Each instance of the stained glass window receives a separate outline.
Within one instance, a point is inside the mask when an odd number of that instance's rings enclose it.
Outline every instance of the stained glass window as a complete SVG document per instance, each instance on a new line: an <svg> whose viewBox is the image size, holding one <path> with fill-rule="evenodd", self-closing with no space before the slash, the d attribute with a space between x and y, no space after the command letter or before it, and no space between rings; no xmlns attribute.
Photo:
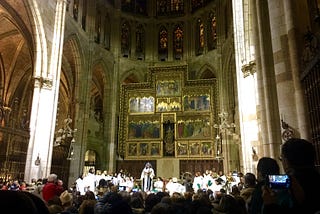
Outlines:
<svg viewBox="0 0 320 214"><path fill-rule="evenodd" d="M136 14L141 15L147 15L147 0L121 0L121 9L123 12L127 12Z"/></svg>
<svg viewBox="0 0 320 214"><path fill-rule="evenodd" d="M157 0L157 16L166 16L168 15L179 16L184 14L184 4L183 0Z"/></svg>
<svg viewBox="0 0 320 214"><path fill-rule="evenodd" d="M158 50L159 54L159 59L162 61L166 60L168 56L168 33L166 28L162 26L160 29L159 34L159 48L158 46L159 52Z"/></svg>
<svg viewBox="0 0 320 214"><path fill-rule="evenodd" d="M208 29L208 42L207 40L208 46L208 50L212 50L217 48L217 22L216 17L213 12L209 14Z"/></svg>
<svg viewBox="0 0 320 214"><path fill-rule="evenodd" d="M196 55L199 55L203 53L205 44L205 27L203 22L200 18L197 20L196 27L196 51Z"/></svg>
<svg viewBox="0 0 320 214"><path fill-rule="evenodd" d="M138 59L144 59L145 45L145 33L144 29L142 25L140 25L137 27L136 34L136 55Z"/></svg>
<svg viewBox="0 0 320 214"><path fill-rule="evenodd" d="M127 22L123 22L121 28L121 52L124 57L128 57L130 52L130 28L128 23Z"/></svg>
<svg viewBox="0 0 320 214"><path fill-rule="evenodd" d="M182 58L183 50L183 31L181 27L181 26L177 25L174 31L174 51L175 59L180 59Z"/></svg>

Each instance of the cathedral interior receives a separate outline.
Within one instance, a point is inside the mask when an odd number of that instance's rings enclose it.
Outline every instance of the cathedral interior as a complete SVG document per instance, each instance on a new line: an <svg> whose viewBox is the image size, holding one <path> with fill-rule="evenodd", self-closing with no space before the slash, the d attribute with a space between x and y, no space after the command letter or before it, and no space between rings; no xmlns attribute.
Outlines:
<svg viewBox="0 0 320 214"><path fill-rule="evenodd" d="M320 25L319 0L285 1L269 0L41 0L0 0L0 178L5 179L19 178L29 181L33 178L43 178L54 172L67 183L71 183L81 174L92 168L103 171L116 172L121 169L129 171L136 178L147 161L154 166L157 176L169 177L211 169L225 172L255 172L258 159L265 156L279 159L281 143L292 137L308 139L316 148L317 167L320 163L320 74L319 29Z"/></svg>

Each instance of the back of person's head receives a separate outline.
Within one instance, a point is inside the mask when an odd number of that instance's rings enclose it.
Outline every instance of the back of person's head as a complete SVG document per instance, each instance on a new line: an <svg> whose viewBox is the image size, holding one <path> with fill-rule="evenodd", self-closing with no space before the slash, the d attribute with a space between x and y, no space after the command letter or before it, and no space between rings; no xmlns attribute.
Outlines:
<svg viewBox="0 0 320 214"><path fill-rule="evenodd" d="M288 140L282 145L281 152L282 157L286 159L287 163L291 166L290 167L296 168L294 167L307 167L314 166L315 160L315 149L313 145L309 142L307 140L295 138L292 138Z"/></svg>
<svg viewBox="0 0 320 214"><path fill-rule="evenodd" d="M175 212L171 204L163 203L159 203L157 204L152 208L151 213L152 214L174 214Z"/></svg>
<svg viewBox="0 0 320 214"><path fill-rule="evenodd" d="M130 206L133 208L144 208L144 203L143 199L137 196L132 196L130 202Z"/></svg>
<svg viewBox="0 0 320 214"><path fill-rule="evenodd" d="M35 203L34 203L32 199L25 194L19 191L0 191L0 199L2 206L3 204L2 209L4 209L10 211L10 213L21 213L40 214Z"/></svg>
<svg viewBox="0 0 320 214"><path fill-rule="evenodd" d="M95 196L94 192L90 191L86 191L85 196L84 194L84 199L87 200L95 200L96 199Z"/></svg>
<svg viewBox="0 0 320 214"><path fill-rule="evenodd" d="M155 194L154 193L150 193L150 195L149 193L145 199L145 210L146 212L150 212L155 205L160 202L160 198Z"/></svg>
<svg viewBox="0 0 320 214"><path fill-rule="evenodd" d="M57 181L57 175L55 174L50 174L47 179L48 182L53 182Z"/></svg>
<svg viewBox="0 0 320 214"><path fill-rule="evenodd" d="M256 184L256 176L252 173L246 173L244 176L244 184L246 188L249 187L254 187Z"/></svg>
<svg viewBox="0 0 320 214"><path fill-rule="evenodd" d="M48 205L48 209L50 214L54 214L61 213L63 211L63 207L59 205L55 204L50 204L52 205Z"/></svg>
<svg viewBox="0 0 320 214"><path fill-rule="evenodd" d="M127 202L123 200L122 196L116 192L108 192L101 198L99 200L95 207L95 213L99 214L101 213L106 214L104 213L111 214L119 214L117 213L126 214L130 214L132 213L132 209L131 208Z"/></svg>
<svg viewBox="0 0 320 214"><path fill-rule="evenodd" d="M25 191L22 191L20 192L24 194L32 200L36 207L38 211L38 213L45 214L49 213L48 207L47 206L43 200L39 197L29 192Z"/></svg>
<svg viewBox="0 0 320 214"><path fill-rule="evenodd" d="M67 207L72 205L73 199L73 197L71 193L69 193L66 189L64 192L63 191L59 197L62 205L63 206Z"/></svg>
<svg viewBox="0 0 320 214"><path fill-rule="evenodd" d="M226 194L221 197L218 207L214 208L217 210L221 212L228 213L235 213L233 214L239 213L240 209L239 210L240 206L238 204L237 200L232 196L227 194Z"/></svg>
<svg viewBox="0 0 320 214"><path fill-rule="evenodd" d="M84 200L81 204L79 208L79 214L94 214L94 209L96 202L96 200Z"/></svg>
<svg viewBox="0 0 320 214"><path fill-rule="evenodd" d="M278 164L276 160L272 158L268 157L264 157L260 159L259 160L257 166L257 171L259 176L262 176L258 179L264 179L267 175L274 174L278 174L280 173L280 169Z"/></svg>

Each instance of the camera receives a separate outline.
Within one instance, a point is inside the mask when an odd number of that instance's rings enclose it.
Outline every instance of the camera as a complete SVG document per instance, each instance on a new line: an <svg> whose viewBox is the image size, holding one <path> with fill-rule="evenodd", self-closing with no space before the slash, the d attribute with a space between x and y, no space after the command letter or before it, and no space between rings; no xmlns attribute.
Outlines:
<svg viewBox="0 0 320 214"><path fill-rule="evenodd" d="M270 188L275 190L280 189L288 189L290 186L290 177L287 175L267 175L267 184Z"/></svg>

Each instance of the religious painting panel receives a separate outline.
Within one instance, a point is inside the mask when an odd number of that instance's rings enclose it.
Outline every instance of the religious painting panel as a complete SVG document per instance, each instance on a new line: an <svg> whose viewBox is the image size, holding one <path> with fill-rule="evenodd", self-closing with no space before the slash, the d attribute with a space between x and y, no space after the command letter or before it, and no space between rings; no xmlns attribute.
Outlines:
<svg viewBox="0 0 320 214"><path fill-rule="evenodd" d="M147 116L129 116L128 119L128 140L145 139L159 139L160 137L160 119L158 115L151 115Z"/></svg>
<svg viewBox="0 0 320 214"><path fill-rule="evenodd" d="M203 141L205 142L201 142L201 156L206 157L213 157L214 151L214 146L212 141Z"/></svg>
<svg viewBox="0 0 320 214"><path fill-rule="evenodd" d="M212 105L210 97L211 91L212 90L208 87L195 87L197 88L192 88L184 89L183 92L183 110L186 112L210 111L210 106Z"/></svg>
<svg viewBox="0 0 320 214"><path fill-rule="evenodd" d="M161 144L162 146L161 142L151 142L150 145L150 156L153 157L161 157L162 155L162 149Z"/></svg>
<svg viewBox="0 0 320 214"><path fill-rule="evenodd" d="M133 95L128 95L130 96L129 101L129 113L132 114L155 113L154 112L155 100L153 96L149 94L142 92L135 92L135 94Z"/></svg>
<svg viewBox="0 0 320 214"><path fill-rule="evenodd" d="M138 143L136 142L129 142L128 144L127 153L127 157L136 157L138 153L137 154L138 150Z"/></svg>
<svg viewBox="0 0 320 214"><path fill-rule="evenodd" d="M176 79L173 79L169 80L158 80L156 83L156 93L157 97L175 96L180 96L181 94L181 80Z"/></svg>
<svg viewBox="0 0 320 214"><path fill-rule="evenodd" d="M177 133L176 135L177 139L211 139L211 122L210 115L201 115L197 116L177 116Z"/></svg>
<svg viewBox="0 0 320 214"><path fill-rule="evenodd" d="M201 155L201 143L198 141L194 141L196 142L189 142L189 156L192 157L200 157Z"/></svg>
<svg viewBox="0 0 320 214"><path fill-rule="evenodd" d="M140 142L139 144L138 151L138 156L149 156L150 154L149 148L149 144L148 143L144 143Z"/></svg>
<svg viewBox="0 0 320 214"><path fill-rule="evenodd" d="M208 94L204 94L206 95L186 95L183 97L183 101L184 111L209 111L210 109L210 95Z"/></svg>
<svg viewBox="0 0 320 214"><path fill-rule="evenodd" d="M178 141L177 143L176 141L176 157L188 157L188 142L182 141L183 142Z"/></svg>
<svg viewBox="0 0 320 214"><path fill-rule="evenodd" d="M177 111L181 111L181 98L179 97L173 97L171 98L158 98L157 100L157 104L156 111L159 112L168 112Z"/></svg>

